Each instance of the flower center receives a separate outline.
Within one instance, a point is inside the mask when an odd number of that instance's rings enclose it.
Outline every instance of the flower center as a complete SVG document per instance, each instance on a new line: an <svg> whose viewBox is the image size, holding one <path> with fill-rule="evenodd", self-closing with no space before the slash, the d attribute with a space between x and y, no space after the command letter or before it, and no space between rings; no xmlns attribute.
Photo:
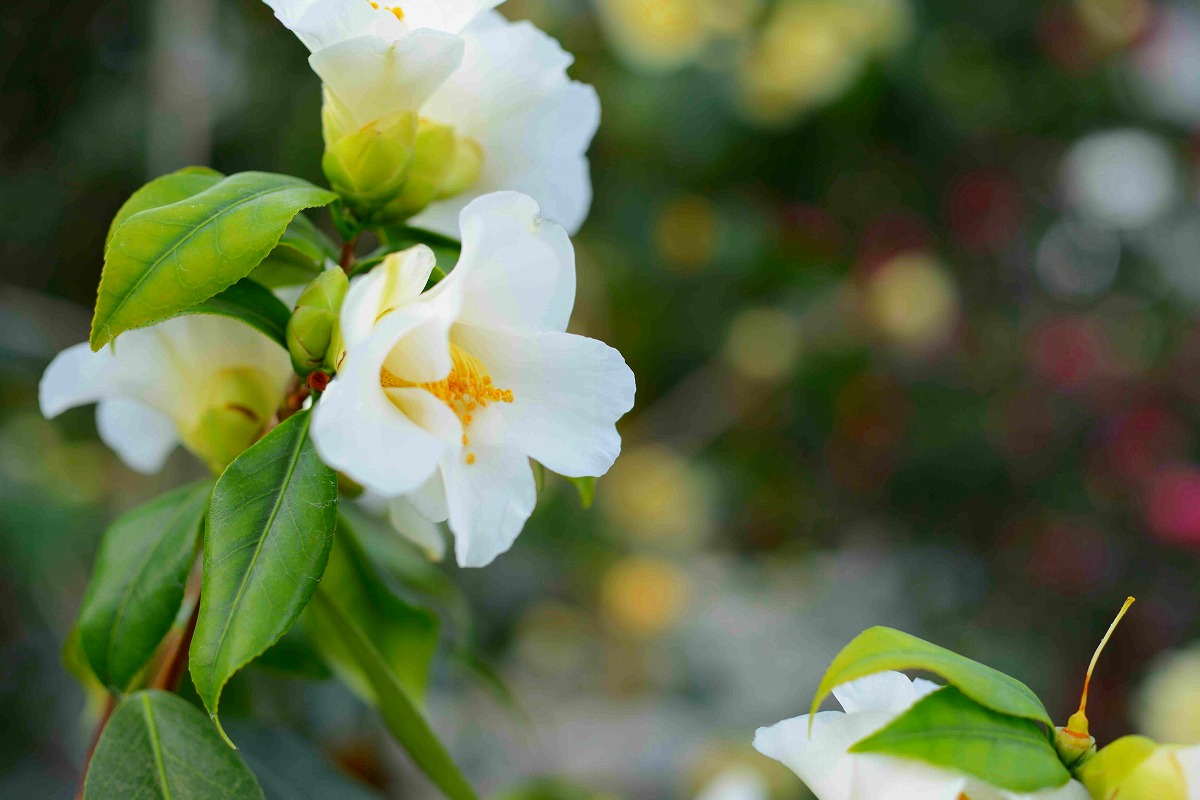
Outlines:
<svg viewBox="0 0 1200 800"><path fill-rule="evenodd" d="M379 380L384 388L395 387L404 388L415 387L425 389L447 405L459 419L464 429L462 444L466 447L470 442L467 430L473 420L473 413L493 402L514 403L513 390L497 388L482 362L456 345L450 344L452 368L446 379L435 382L416 384L404 380L382 367ZM475 453L467 452L465 458L467 464L476 463Z"/></svg>
<svg viewBox="0 0 1200 800"><path fill-rule="evenodd" d="M390 11L398 20L403 21L405 15L402 9L398 6L383 6L384 9ZM373 8L377 10L381 8L380 4L374 0L367 0Z"/></svg>

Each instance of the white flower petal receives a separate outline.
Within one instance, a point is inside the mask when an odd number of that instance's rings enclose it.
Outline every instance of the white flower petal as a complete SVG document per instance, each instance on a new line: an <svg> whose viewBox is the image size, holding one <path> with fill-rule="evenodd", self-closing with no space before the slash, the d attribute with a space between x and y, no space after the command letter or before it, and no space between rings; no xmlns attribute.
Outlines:
<svg viewBox="0 0 1200 800"><path fill-rule="evenodd" d="M770 727L758 728L752 745L761 753L782 763L796 773L815 795L822 800L848 800L852 786L854 759L847 757L846 752L851 745L886 725L892 719L890 714L876 712L850 715L835 711L826 711L814 715L811 738L808 729L809 716L805 715L780 722Z"/></svg>
<svg viewBox="0 0 1200 800"><path fill-rule="evenodd" d="M339 319L343 341L349 349L369 337L380 317L389 311L399 308L423 293L437 261L432 250L423 244L392 254L367 274L353 279L343 304Z"/></svg>
<svg viewBox="0 0 1200 800"><path fill-rule="evenodd" d="M462 58L463 42L458 36L427 29L419 29L407 33L392 41L376 36L361 36L342 41L314 52L310 57L310 65L334 95L347 109L360 127L397 112L418 110L443 81L455 70Z"/></svg>
<svg viewBox="0 0 1200 800"><path fill-rule="evenodd" d="M413 28L430 28L451 33L459 33L482 14L500 5L505 0L395 0L395 4L403 9L405 23Z"/></svg>
<svg viewBox="0 0 1200 800"><path fill-rule="evenodd" d="M540 218L538 204L527 196L513 192L501 192L479 198L465 208L461 215L462 255L455 269L429 295L456 294L461 298L460 322L484 327L530 331L565 331L574 304L576 285L574 250L565 231L556 223Z"/></svg>
<svg viewBox="0 0 1200 800"><path fill-rule="evenodd" d="M482 174L468 192L435 204L414 219L413 224L453 236L457 234L457 214L475 197L494 191L511 190L530 194L541 206L541 214L574 233L581 225L590 206L592 195L586 152L598 128L601 104L593 88L570 80L565 72L573 59L553 39L527 22L509 23L497 14L486 14L462 34L467 44L462 65L435 93L421 110L424 116L455 128L457 134L473 138L484 151Z"/></svg>
<svg viewBox="0 0 1200 800"><path fill-rule="evenodd" d="M847 713L857 713L867 711L881 711L896 715L910 707L919 699L939 687L928 680L914 681L901 672L885 671L860 678L833 688L833 694Z"/></svg>
<svg viewBox="0 0 1200 800"><path fill-rule="evenodd" d="M386 41L393 41L403 36L409 29L392 13L382 8L375 8L365 0L315 0L297 13L293 12L282 17L277 11L277 16L313 52L359 36L368 35L376 36Z"/></svg>
<svg viewBox="0 0 1200 800"><path fill-rule="evenodd" d="M348 353L339 372L317 404L312 425L313 442L325 463L344 472L354 480L383 495L392 496L415 490L430 477L446 449L446 442L424 430L406 416L388 397L380 383L380 372L385 359L395 343L423 320L394 311L380 323L372 337Z"/></svg>
<svg viewBox="0 0 1200 800"><path fill-rule="evenodd" d="M116 398L101 401L98 405L96 419L99 436L129 467L142 474L153 474L160 470L171 453L179 443L175 423L160 412L140 402Z"/></svg>
<svg viewBox="0 0 1200 800"><path fill-rule="evenodd" d="M568 477L600 476L606 473L620 453L621 440L614 424L634 406L635 377L618 351L597 340L566 333L547 333L524 335L459 325L454 332L455 341L485 364L497 386L513 390L514 403L494 407L503 418L506 440L523 449L528 455L552 471Z"/></svg>
<svg viewBox="0 0 1200 800"><path fill-rule="evenodd" d="M476 459L469 465L462 456L445 459L442 464L449 514L449 526L454 535L457 560L461 567L484 567L510 548L536 505L536 486L532 468L527 457L517 449L508 447L471 448Z"/></svg>
<svg viewBox="0 0 1200 800"><path fill-rule="evenodd" d="M41 413L50 420L71 408L96 402L107 394L113 391L112 377L114 356L111 348L107 347L96 353L92 352L87 342L70 347L57 354L44 372L39 385L39 402Z"/></svg>
<svg viewBox="0 0 1200 800"><path fill-rule="evenodd" d="M420 487L413 492L404 496L423 517L433 523L438 523L447 521L449 514L445 489L442 473L438 470Z"/></svg>
<svg viewBox="0 0 1200 800"><path fill-rule="evenodd" d="M425 305L418 309L423 318L421 322L406 333L404 337L386 358L384 365L392 375L415 384L436 382L445 379L452 371L449 332L453 316L439 312L435 306Z"/></svg>
<svg viewBox="0 0 1200 800"><path fill-rule="evenodd" d="M389 521L395 530L420 548L431 560L440 561L445 557L446 542L438 526L423 517L405 497L391 499L389 506Z"/></svg>
<svg viewBox="0 0 1200 800"><path fill-rule="evenodd" d="M425 389L414 387L408 388L390 387L384 390L389 399L411 420L428 433L445 442L449 450L456 452L462 448L463 425L447 404L437 398Z"/></svg>
<svg viewBox="0 0 1200 800"><path fill-rule="evenodd" d="M968 783L968 779L964 776L913 761L883 756L862 755L844 757L853 762L854 775L848 800L959 800L961 794ZM972 796L972 800L988 800L988 798Z"/></svg>
<svg viewBox="0 0 1200 800"><path fill-rule="evenodd" d="M1091 800L1089 793L1081 783L1075 780L1071 780L1062 787L1031 793L1017 793L989 787L996 797L1002 800ZM973 800L990 800L985 788L973 781L968 783L966 790L967 795Z"/></svg>
<svg viewBox="0 0 1200 800"><path fill-rule="evenodd" d="M1200 746L1180 748L1176 753L1176 760L1183 774L1187 786L1188 800L1200 800Z"/></svg>

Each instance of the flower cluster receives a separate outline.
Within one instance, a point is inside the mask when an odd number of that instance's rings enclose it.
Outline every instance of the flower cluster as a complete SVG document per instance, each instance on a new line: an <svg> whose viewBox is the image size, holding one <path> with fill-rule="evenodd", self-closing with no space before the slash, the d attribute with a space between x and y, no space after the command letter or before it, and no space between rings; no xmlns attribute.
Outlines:
<svg viewBox="0 0 1200 800"><path fill-rule="evenodd" d="M574 252L568 236L581 226L592 200L586 152L600 120L596 91L567 77L571 56L530 23L508 21L495 10L499 0L266 0L278 17L312 51L308 61L324 83L325 172L338 196L335 217L351 242L361 232L399 224L462 240L459 263L440 263L424 244L388 254L371 272L346 262L346 272L357 272L348 289L336 285L330 260L302 299L288 329L293 362L303 375L319 367L333 378L316 405L311 435L324 461L386 503L404 530L438 551L427 524L449 521L461 565L483 566L510 547L536 504L532 458L551 471L573 478L603 475L621 450L614 423L633 406L634 379L619 353L599 342L565 333L575 298ZM269 430L288 393L292 369L285 352L241 320L189 314L133 330L95 353L85 344L65 350L46 372L41 388L42 412L50 418L73 406L97 402L99 435L135 470L156 472L179 441L218 471ZM305 301L316 293L323 303L318 311ZM449 276L427 291L432 276Z"/></svg>

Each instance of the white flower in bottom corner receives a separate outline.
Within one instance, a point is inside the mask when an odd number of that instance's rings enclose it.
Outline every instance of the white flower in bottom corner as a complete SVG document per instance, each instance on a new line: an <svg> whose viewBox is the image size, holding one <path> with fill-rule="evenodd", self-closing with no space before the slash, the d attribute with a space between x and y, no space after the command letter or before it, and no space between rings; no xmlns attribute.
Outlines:
<svg viewBox="0 0 1200 800"><path fill-rule="evenodd" d="M535 506L536 488L530 458L567 477L602 476L621 451L615 422L633 407L635 378L618 351L600 342L564 332L575 301L574 250L564 229L540 217L538 205L526 195L507 192L482 196L461 213L462 256L453 271L430 291L421 294L435 265L433 253L423 245L392 255L372 272L353 281L339 317L343 347L336 376L317 405L313 425L313 441L325 462L377 494L398 499L427 521L448 521L460 565L484 566L510 547Z"/></svg>
<svg viewBox="0 0 1200 800"><path fill-rule="evenodd" d="M810 738L808 714L757 730L753 746L760 752L783 763L799 776L819 800L1007 800L1089 800L1089 793L1074 779L1062 787L1031 794L1021 794L991 786L972 777L911 760L881 755L849 753L848 748L887 725L921 698L940 687L921 679L913 680L898 672L880 672L834 688L834 694L845 710L819 712L814 719Z"/></svg>
<svg viewBox="0 0 1200 800"><path fill-rule="evenodd" d="M96 353L84 342L60 352L47 368L38 387L42 414L50 419L73 407L96 403L98 435L132 468L145 474L157 471L180 442L218 471L257 439L281 404L293 374L288 352L259 331L237 320L220 316L192 315L168 320L153 326L129 331Z"/></svg>

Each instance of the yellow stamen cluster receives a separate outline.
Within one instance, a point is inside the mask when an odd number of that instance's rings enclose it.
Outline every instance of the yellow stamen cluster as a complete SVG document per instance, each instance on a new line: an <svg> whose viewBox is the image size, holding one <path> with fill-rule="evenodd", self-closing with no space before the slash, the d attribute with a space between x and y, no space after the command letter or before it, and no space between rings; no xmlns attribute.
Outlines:
<svg viewBox="0 0 1200 800"><path fill-rule="evenodd" d="M389 7L384 5L385 9L392 12L398 20L403 21L404 17L404 11L398 6ZM381 6L374 0L368 0L369 4L375 9L378 10Z"/></svg>
<svg viewBox="0 0 1200 800"><path fill-rule="evenodd" d="M456 345L451 344L452 369L446 378L436 382L415 384L399 378L385 368L381 370L380 380L383 387L415 387L425 389L447 405L461 421L464 429L462 444L467 447L471 441L465 430L472 424L474 412L494 402L514 403L513 390L497 388L484 366L479 360ZM468 465L476 463L476 454L468 452L464 458Z"/></svg>

